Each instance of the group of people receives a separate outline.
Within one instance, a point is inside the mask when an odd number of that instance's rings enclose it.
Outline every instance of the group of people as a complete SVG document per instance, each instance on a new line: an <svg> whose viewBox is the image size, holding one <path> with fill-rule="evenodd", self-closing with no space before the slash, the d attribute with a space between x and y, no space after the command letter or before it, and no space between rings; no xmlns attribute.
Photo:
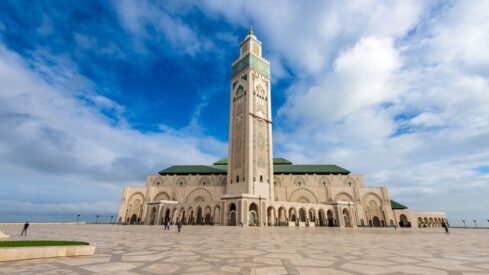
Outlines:
<svg viewBox="0 0 489 275"><path fill-rule="evenodd" d="M167 218L164 222L164 230L170 230L170 228L171 222L169 218ZM178 232L180 232L183 225L181 221L179 221L176 223L178 230Z"/></svg>

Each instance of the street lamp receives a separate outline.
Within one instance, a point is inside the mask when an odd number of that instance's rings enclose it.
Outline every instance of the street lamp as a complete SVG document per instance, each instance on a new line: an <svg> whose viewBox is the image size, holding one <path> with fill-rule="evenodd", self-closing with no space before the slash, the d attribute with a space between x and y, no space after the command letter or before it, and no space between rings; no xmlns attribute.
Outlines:
<svg viewBox="0 0 489 275"><path fill-rule="evenodd" d="M464 227L466 227L466 221L464 220L462 220L464 224Z"/></svg>
<svg viewBox="0 0 489 275"><path fill-rule="evenodd" d="M475 225L475 228L477 228L477 224L475 218L473 221Z"/></svg>
<svg viewBox="0 0 489 275"><path fill-rule="evenodd" d="M80 216L82 215L78 214L77 217L76 223L77 222L78 224Z"/></svg>
<svg viewBox="0 0 489 275"><path fill-rule="evenodd" d="M99 223L98 222L99 215L96 215L96 219L95 223Z"/></svg>

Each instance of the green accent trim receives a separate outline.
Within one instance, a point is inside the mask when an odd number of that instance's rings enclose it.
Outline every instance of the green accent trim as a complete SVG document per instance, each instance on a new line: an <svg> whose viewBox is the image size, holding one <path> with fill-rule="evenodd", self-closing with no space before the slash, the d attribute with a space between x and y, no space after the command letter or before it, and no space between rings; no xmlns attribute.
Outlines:
<svg viewBox="0 0 489 275"><path fill-rule="evenodd" d="M303 174L343 174L345 175L351 172L336 165L285 165L274 165L274 174Z"/></svg>
<svg viewBox="0 0 489 275"><path fill-rule="evenodd" d="M274 174L339 174L348 175L350 171L336 165L294 165L286 159L282 158L274 158ZM228 161L226 157L213 163L213 165L178 165L172 166L159 172L160 175L185 174L227 174Z"/></svg>
<svg viewBox="0 0 489 275"><path fill-rule="evenodd" d="M278 158L273 158L273 161L274 165L278 165L287 164L289 165L293 164L292 162L284 158L280 158L280 157ZM223 158L213 163L213 165L226 165L228 164L228 160L227 158Z"/></svg>
<svg viewBox="0 0 489 275"><path fill-rule="evenodd" d="M287 164L290 165L293 163L288 160L284 158L273 158L273 161L274 165L283 165Z"/></svg>
<svg viewBox="0 0 489 275"><path fill-rule="evenodd" d="M268 64L259 58L252 54L246 54L242 59L232 66L232 77L236 76L238 74L247 69L252 69L268 78L270 77L270 68L269 64Z"/></svg>
<svg viewBox="0 0 489 275"><path fill-rule="evenodd" d="M227 165L174 165L159 172L160 175L183 174L226 174L227 172Z"/></svg>
<svg viewBox="0 0 489 275"><path fill-rule="evenodd" d="M391 208L394 209L407 209L409 208L393 200L390 200L391 204Z"/></svg>
<svg viewBox="0 0 489 275"><path fill-rule="evenodd" d="M240 78L246 81L248 80L248 75L246 74L242 76L244 77Z"/></svg>
<svg viewBox="0 0 489 275"><path fill-rule="evenodd" d="M0 248L15 247L28 247L49 246L64 246L85 245L89 245L89 243L76 241L62 241L40 240L22 240L20 241L0 241Z"/></svg>

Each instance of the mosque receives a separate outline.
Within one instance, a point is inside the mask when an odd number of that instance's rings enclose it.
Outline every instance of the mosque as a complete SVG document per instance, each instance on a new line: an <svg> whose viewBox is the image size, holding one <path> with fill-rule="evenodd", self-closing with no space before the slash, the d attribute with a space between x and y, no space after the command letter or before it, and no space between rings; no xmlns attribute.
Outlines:
<svg viewBox="0 0 489 275"><path fill-rule="evenodd" d="M345 227L412 227L416 228L439 227L448 220L444 212L424 212L412 211L405 206L390 199L387 187L366 187L361 175L352 174L349 170L332 164L295 164L285 158L274 158L272 151L272 127L271 104L270 62L262 57L262 44L251 30L241 43L239 57L232 65L229 139L228 158L222 159L208 165L175 165L162 170L156 175L148 176L144 186L124 186L118 218L119 223L157 225L169 220L173 223L218 225L235 226L286 226L311 227L322 226Z"/></svg>

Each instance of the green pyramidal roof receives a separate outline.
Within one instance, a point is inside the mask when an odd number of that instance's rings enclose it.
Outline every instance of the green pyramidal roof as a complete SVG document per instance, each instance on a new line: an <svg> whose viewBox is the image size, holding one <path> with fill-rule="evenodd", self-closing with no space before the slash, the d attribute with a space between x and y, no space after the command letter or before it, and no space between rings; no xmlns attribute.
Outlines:
<svg viewBox="0 0 489 275"><path fill-rule="evenodd" d="M391 200L391 208L394 209L406 209L409 208L393 200Z"/></svg>
<svg viewBox="0 0 489 275"><path fill-rule="evenodd" d="M287 159L281 158L274 158L274 174L341 174L346 175L350 173L350 171L336 165L325 164L321 165L314 164L310 165L295 165ZM228 162L226 158L213 162L213 165L175 165L167 168L159 172L160 175L185 174L227 174L227 166Z"/></svg>

